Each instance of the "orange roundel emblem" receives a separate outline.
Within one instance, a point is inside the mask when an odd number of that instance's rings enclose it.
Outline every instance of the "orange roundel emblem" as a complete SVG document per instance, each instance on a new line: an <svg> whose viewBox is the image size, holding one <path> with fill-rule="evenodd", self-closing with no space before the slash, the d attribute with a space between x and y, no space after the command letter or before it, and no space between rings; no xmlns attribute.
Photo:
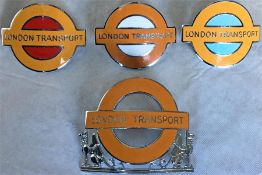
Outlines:
<svg viewBox="0 0 262 175"><path fill-rule="evenodd" d="M37 71L50 71L58 69L66 65L75 52L77 46L85 46L85 30L77 30L72 20L66 13L54 6L41 4L33 4L19 11L14 18L10 28L2 28L2 41L3 45L10 45L15 55L19 61L29 69Z"/></svg>
<svg viewBox="0 0 262 175"><path fill-rule="evenodd" d="M114 157L126 163L139 164L147 163L157 159L165 154L169 149L175 140L177 133L177 129L188 129L188 113L177 111L177 106L172 96L163 86L156 82L149 79L139 78L134 78L125 80L117 84L106 93L101 102L98 108L98 111L86 113L86 129L98 129L98 135L105 149ZM163 130L159 138L149 145L142 147L131 147L121 142L115 135L113 131L114 128L161 128ZM132 93L143 93L148 94L155 98L159 103L164 111L161 112L130 111L115 111L114 108L123 97Z"/></svg>
<svg viewBox="0 0 262 175"><path fill-rule="evenodd" d="M203 10L202 10L196 18L192 26L183 26L183 34L182 38L183 42L192 42L195 50L198 55L202 60L211 65L219 67L227 67L236 64L242 60L248 53L252 46L252 43L259 41L260 37L260 26L254 26L252 18L247 10L241 5L235 2L223 1L212 4Z"/></svg>
<svg viewBox="0 0 262 175"><path fill-rule="evenodd" d="M176 38L176 32L175 28L169 28L166 23L163 17L157 10L150 6L145 4L135 3L132 3L125 5L118 8L110 15L106 23L104 28L96 28L96 44L101 45L105 45L106 49L112 58L118 63L123 66L130 68L142 68L147 67L154 64L160 57L164 52L168 43L174 43Z"/></svg>

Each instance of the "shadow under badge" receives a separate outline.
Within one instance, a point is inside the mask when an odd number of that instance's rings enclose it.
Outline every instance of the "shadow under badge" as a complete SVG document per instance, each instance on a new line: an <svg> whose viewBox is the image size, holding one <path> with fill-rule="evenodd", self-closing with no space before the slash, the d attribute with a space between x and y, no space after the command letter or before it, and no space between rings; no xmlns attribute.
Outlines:
<svg viewBox="0 0 262 175"><path fill-rule="evenodd" d="M194 170L190 160L190 156L193 150L193 143L194 135L188 132L189 126L189 117L188 113L178 111L176 104L171 94L160 84L152 80L143 78L132 78L120 82L110 89L104 96L99 105L98 110L93 112L87 111L85 121L86 129L78 136L81 136L81 144L83 155L81 166L82 171L100 172L123 173L138 173L161 172L193 172ZM115 111L115 107L122 98L129 94L142 93L152 96L162 106L162 111L158 112L138 111ZM136 128L148 130L151 129L163 129L158 138L152 143L143 147L132 147L122 142L116 136L113 129L129 129Z"/></svg>

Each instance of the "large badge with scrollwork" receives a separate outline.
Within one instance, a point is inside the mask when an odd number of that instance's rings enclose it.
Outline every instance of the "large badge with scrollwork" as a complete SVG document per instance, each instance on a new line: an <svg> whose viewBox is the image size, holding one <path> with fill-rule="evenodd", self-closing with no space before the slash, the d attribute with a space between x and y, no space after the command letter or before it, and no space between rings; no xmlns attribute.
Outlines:
<svg viewBox="0 0 262 175"><path fill-rule="evenodd" d="M96 111L90 111L86 112L85 126L86 130L79 135L82 137L81 143L83 154L83 159L81 163L81 170L86 171L136 173L159 172L170 172L193 171L192 165L190 161L190 155L193 149L192 143L193 141L193 135L188 132L189 115L185 112L178 111L176 104L171 94L160 84L152 80L143 78L132 78L121 82L117 84L106 93ZM133 93L143 93L152 96L162 107L162 112L132 111L118 111L114 110L116 106L124 96ZM161 133L157 139L151 144L140 147L132 147L126 144L119 139L114 132L114 129L131 129L129 128L152 129L161 129Z"/></svg>

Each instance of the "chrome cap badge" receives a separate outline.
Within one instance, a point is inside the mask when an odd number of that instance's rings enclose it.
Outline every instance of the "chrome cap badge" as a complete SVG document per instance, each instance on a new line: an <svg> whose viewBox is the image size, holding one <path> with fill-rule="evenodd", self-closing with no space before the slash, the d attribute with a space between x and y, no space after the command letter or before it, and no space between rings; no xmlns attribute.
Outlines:
<svg viewBox="0 0 262 175"><path fill-rule="evenodd" d="M192 26L184 26L183 31L182 42L192 42L194 48L199 57L205 62L213 66L220 67L228 67L236 64L240 62L248 53L252 46L252 43L260 40L260 26L254 26L252 18L247 10L241 5L235 2L223 1L212 4L203 10L202 10L196 18Z"/></svg>
<svg viewBox="0 0 262 175"><path fill-rule="evenodd" d="M138 69L147 67L152 65L158 61L158 60L164 52L168 43L174 43L176 39L176 32L175 28L169 28L167 25L165 20L161 14L154 8L148 5L139 3L131 3L122 6L118 8L111 14L107 20L104 28L96 28L96 44L101 45L105 45L106 49L110 55L116 62L125 67Z"/></svg>
<svg viewBox="0 0 262 175"><path fill-rule="evenodd" d="M2 28L2 41L3 45L11 46L12 50L16 57L23 65L32 70L43 72L52 71L60 68L66 65L75 52L77 46L84 46L86 37L85 34L85 30L77 30L72 20L65 12L54 6L42 4L35 4L24 8L17 13L12 22L10 28Z"/></svg>

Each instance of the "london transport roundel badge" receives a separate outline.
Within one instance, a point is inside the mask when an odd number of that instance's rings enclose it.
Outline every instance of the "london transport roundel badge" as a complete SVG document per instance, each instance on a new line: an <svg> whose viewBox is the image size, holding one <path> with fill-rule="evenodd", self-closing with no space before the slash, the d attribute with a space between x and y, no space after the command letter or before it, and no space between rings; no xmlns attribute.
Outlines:
<svg viewBox="0 0 262 175"><path fill-rule="evenodd" d="M96 28L96 44L105 46L107 51L112 58L118 63L122 66L135 69L144 68L152 65L158 61L161 56L164 52L166 48L169 43L174 43L176 39L176 31L174 27L170 28L168 27L166 22L162 15L154 8L148 5L139 3L129 3L118 8L109 16L104 27L102 28Z"/></svg>
<svg viewBox="0 0 262 175"><path fill-rule="evenodd" d="M97 111L86 111L85 126L86 130L80 134L82 138L81 144L83 152L83 160L80 167L84 171L131 173L168 172L177 172L186 171L190 172L194 170L190 160L190 156L193 150L193 134L189 134L189 113L178 111L176 104L172 96L164 86L152 80L144 78L131 78L120 82L107 91L100 103ZM137 111L119 111L115 110L116 107L123 98L128 95L134 93L143 93L153 97L159 103L162 108L161 112ZM114 129L136 129L148 130L161 129L161 133L152 143L139 146L131 146L123 142L115 134ZM132 141L135 138L127 138Z"/></svg>
<svg viewBox="0 0 262 175"><path fill-rule="evenodd" d="M11 24L10 28L2 28L2 41L3 45L11 46L12 50L16 57L23 65L32 70L42 72L52 71L61 68L66 65L75 52L77 46L85 46L86 39L85 30L77 30L72 20L65 12L54 6L42 4L34 4L20 10L15 16Z"/></svg>
<svg viewBox="0 0 262 175"><path fill-rule="evenodd" d="M241 5L235 2L223 1L212 4L200 12L196 18L192 26L183 26L182 32L183 30L182 42L191 42L196 52L201 59L208 64L218 67L229 67L234 65L238 63L243 60L248 53L252 46L253 42L258 42L260 39L260 26L254 26L252 18L249 12Z"/></svg>

